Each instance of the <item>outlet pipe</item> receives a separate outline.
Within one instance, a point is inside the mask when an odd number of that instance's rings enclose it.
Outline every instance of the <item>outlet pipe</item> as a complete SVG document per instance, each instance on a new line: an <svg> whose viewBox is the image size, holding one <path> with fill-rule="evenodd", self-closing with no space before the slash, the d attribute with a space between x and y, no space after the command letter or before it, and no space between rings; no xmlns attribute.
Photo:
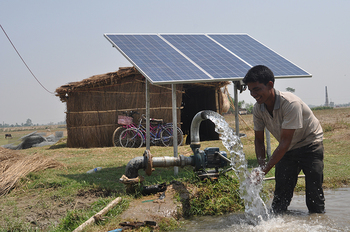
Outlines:
<svg viewBox="0 0 350 232"><path fill-rule="evenodd" d="M199 130L201 122L208 119L210 115L214 113L215 112L208 110L204 110L206 111L201 111L196 114L192 120L190 131L191 137L191 142L190 147L191 147L193 151L197 148L200 148L200 143Z"/></svg>

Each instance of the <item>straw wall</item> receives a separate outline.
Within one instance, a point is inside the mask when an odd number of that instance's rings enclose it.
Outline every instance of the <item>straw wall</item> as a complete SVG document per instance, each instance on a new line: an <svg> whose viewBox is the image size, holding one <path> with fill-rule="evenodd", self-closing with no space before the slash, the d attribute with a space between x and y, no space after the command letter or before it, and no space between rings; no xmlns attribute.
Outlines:
<svg viewBox="0 0 350 232"><path fill-rule="evenodd" d="M134 115L137 122L141 114L145 114L145 83L144 78L140 75L133 75L129 77L121 80L116 83L109 85L86 89L81 89L69 92L66 100L67 106L67 114L66 118L68 135L67 147L99 147L112 146L112 136L115 129L119 126L117 123L118 115L123 115L123 111L129 111L131 110L138 111L140 115ZM154 118L162 118L166 122L172 122L172 91L170 85L154 86L156 85L149 85L150 89L150 116ZM182 85L177 85L177 106L180 107L182 100ZM177 118L180 123L180 110L178 109Z"/></svg>

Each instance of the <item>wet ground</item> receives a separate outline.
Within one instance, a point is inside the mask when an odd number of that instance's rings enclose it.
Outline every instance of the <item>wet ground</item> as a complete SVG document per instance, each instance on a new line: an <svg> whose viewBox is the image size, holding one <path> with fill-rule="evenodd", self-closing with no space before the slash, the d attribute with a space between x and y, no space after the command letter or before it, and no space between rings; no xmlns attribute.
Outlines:
<svg viewBox="0 0 350 232"><path fill-rule="evenodd" d="M199 231L252 231L256 232L275 231L280 231L284 232L291 231L295 232L324 231L350 231L350 223L349 219L350 209L350 188L342 188L335 190L329 190L325 191L326 203L326 214L309 214L305 204L305 195L295 195L289 208L289 212L282 216L273 216L269 219L256 224L251 223L247 218L244 213L228 214L223 216L213 217L199 217L187 223L180 231L186 231L190 232Z"/></svg>

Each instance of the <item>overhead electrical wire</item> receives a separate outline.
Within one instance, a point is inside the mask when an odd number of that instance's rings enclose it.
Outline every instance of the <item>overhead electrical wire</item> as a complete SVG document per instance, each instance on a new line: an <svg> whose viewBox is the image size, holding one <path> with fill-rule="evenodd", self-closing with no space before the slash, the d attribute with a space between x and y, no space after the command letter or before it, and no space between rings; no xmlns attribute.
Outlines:
<svg viewBox="0 0 350 232"><path fill-rule="evenodd" d="M7 38L13 47L20 58L29 71L35 79L41 86L43 88L48 92L51 94L55 94L54 93L50 91L39 81L31 70L22 57L16 48L7 34L1 24L0 25L0 26Z"/></svg>

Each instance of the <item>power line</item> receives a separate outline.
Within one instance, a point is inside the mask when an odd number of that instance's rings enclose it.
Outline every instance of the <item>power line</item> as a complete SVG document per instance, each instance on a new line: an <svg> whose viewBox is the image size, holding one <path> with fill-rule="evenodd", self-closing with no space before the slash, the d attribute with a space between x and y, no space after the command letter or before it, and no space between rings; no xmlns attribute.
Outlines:
<svg viewBox="0 0 350 232"><path fill-rule="evenodd" d="M24 60L16 48L7 34L1 24L0 25L0 26L6 36L13 47L20 58L29 71L35 79L42 87L43 88L48 92L51 94L55 94L54 93L50 91L46 88L43 85L36 77L29 67Z"/></svg>

